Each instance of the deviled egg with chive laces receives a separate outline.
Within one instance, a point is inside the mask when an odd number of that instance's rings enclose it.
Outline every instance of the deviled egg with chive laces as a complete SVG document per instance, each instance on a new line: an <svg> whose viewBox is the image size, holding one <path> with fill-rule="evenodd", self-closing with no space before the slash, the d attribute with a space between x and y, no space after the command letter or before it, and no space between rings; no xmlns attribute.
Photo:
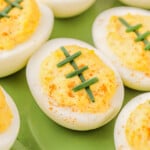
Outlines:
<svg viewBox="0 0 150 150"><path fill-rule="evenodd" d="M11 148L15 141L18 135L20 126L20 119L19 115L18 110L13 100L5 90L0 86L0 150L9 150Z"/></svg>
<svg viewBox="0 0 150 150"><path fill-rule="evenodd" d="M101 53L92 46L82 41L76 39L64 38L58 38L50 40L46 43L32 56L27 65L26 72L27 81L31 92L36 102L43 112L54 121L60 125L70 129L83 131L88 130L94 129L100 127L104 125L113 119L121 108L124 97L124 90L123 86L122 81L118 73L110 63L106 59Z"/></svg>
<svg viewBox="0 0 150 150"><path fill-rule="evenodd" d="M98 15L94 21L92 30L93 40L97 48L101 51L108 57L119 72L125 85L131 88L138 90L146 91L150 91L150 35L150 11L138 8L128 7L117 7L106 10Z"/></svg>
<svg viewBox="0 0 150 150"><path fill-rule="evenodd" d="M34 0L16 0L12 1L4 0L0 0L0 77L4 77L16 72L25 66L30 56L48 39L52 30L53 24L53 14L51 10L46 6Z"/></svg>

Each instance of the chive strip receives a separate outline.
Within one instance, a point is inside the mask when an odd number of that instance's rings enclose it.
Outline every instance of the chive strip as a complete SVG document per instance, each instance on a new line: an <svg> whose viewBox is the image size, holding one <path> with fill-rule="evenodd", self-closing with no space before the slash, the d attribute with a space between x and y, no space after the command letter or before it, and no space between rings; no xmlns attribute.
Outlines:
<svg viewBox="0 0 150 150"><path fill-rule="evenodd" d="M22 7L18 4L23 0L17 0L13 2L12 2L9 0L4 0L12 6L12 7L16 7L22 9Z"/></svg>
<svg viewBox="0 0 150 150"><path fill-rule="evenodd" d="M136 24L138 25L128 27L126 30L126 32L133 32L137 30L141 27L142 27L142 24Z"/></svg>
<svg viewBox="0 0 150 150"><path fill-rule="evenodd" d="M23 7L19 6L20 1L21 2L23 1L21 0L17 0L13 2L9 1L10 0L5 0L6 2L10 4L10 5L3 9L0 13L0 18L5 17L9 17L8 14L11 10L12 8L17 7L21 9Z"/></svg>
<svg viewBox="0 0 150 150"><path fill-rule="evenodd" d="M141 34L137 31L142 25L143 24L139 24L134 26L131 26L126 22L127 21L122 18L120 17L118 18L121 23L127 27L126 32L133 32L131 31L136 32L134 33L138 36L137 37L135 40L136 42L143 41L145 45L145 49L144 47L145 50L150 50L150 43L147 39L146 41L146 37L150 35L150 31L144 32L146 33Z"/></svg>
<svg viewBox="0 0 150 150"><path fill-rule="evenodd" d="M70 73L66 75L66 78L70 78L80 74L84 71L88 69L88 66L85 66L81 68Z"/></svg>
<svg viewBox="0 0 150 150"><path fill-rule="evenodd" d="M147 43L145 47L145 50L150 50L150 43Z"/></svg>
<svg viewBox="0 0 150 150"><path fill-rule="evenodd" d="M74 55L69 56L65 59L57 64L57 67L61 67L66 64L72 61L77 57L81 55L81 51L79 51L73 54Z"/></svg>
<svg viewBox="0 0 150 150"><path fill-rule="evenodd" d="M136 42L141 41L143 41L146 37L150 35L150 31L148 31L138 36L135 40Z"/></svg>
<svg viewBox="0 0 150 150"><path fill-rule="evenodd" d="M97 77L93 77L95 78L92 78L83 82L77 86L73 88L73 91L76 92L84 88L88 87L93 84L97 82L98 82L98 78Z"/></svg>
<svg viewBox="0 0 150 150"><path fill-rule="evenodd" d="M129 27L131 26L122 18L120 17L118 18L120 22L128 28Z"/></svg>
<svg viewBox="0 0 150 150"><path fill-rule="evenodd" d="M89 97L92 102L96 102L95 101L92 91L91 92L90 87L86 87L85 89ZM77 65L74 61L73 59L70 63L76 71L77 70L79 69ZM65 48L66 47L61 47L61 49L64 53L65 56L68 57L70 56L68 52ZM79 79L80 77L81 82L85 82L86 81L83 75L81 74L83 73L79 74Z"/></svg>

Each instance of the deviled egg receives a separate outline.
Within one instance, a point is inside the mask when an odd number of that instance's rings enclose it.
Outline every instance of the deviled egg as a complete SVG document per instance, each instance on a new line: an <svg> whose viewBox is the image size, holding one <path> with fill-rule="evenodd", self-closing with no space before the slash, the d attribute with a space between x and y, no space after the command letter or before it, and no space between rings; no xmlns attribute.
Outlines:
<svg viewBox="0 0 150 150"><path fill-rule="evenodd" d="M34 0L16 0L12 2L13 1L0 0L0 77L3 77L11 74L19 70L24 67L27 61L32 54L49 38L53 25L53 14L51 10L46 6L40 3L38 3Z"/></svg>
<svg viewBox="0 0 150 150"><path fill-rule="evenodd" d="M90 7L93 5L96 0L62 0L64 1L60 0L38 0L42 2L48 6L52 9L55 16L60 18L64 18L71 17L78 15L85 11Z"/></svg>
<svg viewBox="0 0 150 150"><path fill-rule="evenodd" d="M97 48L103 52L111 61L115 65L119 72L123 80L125 85L131 88L139 90L145 90L149 91L150 89L150 42L150 16L150 12L142 9L129 7L117 7L106 10L99 15L98 15L93 24L93 28L92 33L94 42Z"/></svg>
<svg viewBox="0 0 150 150"><path fill-rule="evenodd" d="M9 150L12 146L15 141L19 131L20 125L20 120L18 111L16 106L12 99L4 89L0 86L0 150Z"/></svg>
<svg viewBox="0 0 150 150"><path fill-rule="evenodd" d="M116 121L114 133L115 144L116 150L149 150L150 148L150 93L148 92L149 93L144 93L135 97L129 101L121 111Z"/></svg>
<svg viewBox="0 0 150 150"><path fill-rule="evenodd" d="M53 120L57 123L67 128L75 130L89 130L97 128L107 123L116 116L122 105L124 97L124 90L123 86L122 81L118 73L111 64L107 61L103 55L92 46L86 43L79 40L66 38L57 38L49 41L38 51L32 56L27 65L26 75L28 84L32 94L35 100L41 109Z"/></svg>

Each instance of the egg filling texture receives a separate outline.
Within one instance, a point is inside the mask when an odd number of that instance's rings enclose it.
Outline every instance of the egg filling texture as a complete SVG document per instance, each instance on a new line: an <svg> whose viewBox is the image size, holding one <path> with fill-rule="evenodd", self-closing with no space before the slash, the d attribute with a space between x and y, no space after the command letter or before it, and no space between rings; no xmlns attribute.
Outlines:
<svg viewBox="0 0 150 150"><path fill-rule="evenodd" d="M9 0L11 1L4 0L0 0L0 51L5 50L9 50L13 48L17 45L27 40L32 34L35 30L38 24L40 18L40 14L39 9L35 0L19 0L21 1L15 0Z"/></svg>
<svg viewBox="0 0 150 150"><path fill-rule="evenodd" d="M133 150L149 150L150 148L150 100L149 100L142 104L141 104L134 109L131 113L128 119L125 127L126 137L129 144Z"/></svg>
<svg viewBox="0 0 150 150"><path fill-rule="evenodd" d="M76 92L75 93L72 89L81 83L79 76L75 76L71 78L66 78L66 75L74 71L74 69L70 63L68 63L61 67L57 67L58 63L66 58L64 54L61 50L62 49L58 49L50 54L49 56L44 59L41 65L40 72L40 77L41 83L47 95L49 95L50 100L49 101L50 105L50 109L54 109L51 107L54 105L62 107L68 107L72 109L72 111L77 112L90 112L94 113L103 112L107 111L110 108L111 98L114 94L116 90L117 86L114 73L108 66L104 64L101 60L95 53L93 50L89 50L85 48L74 45L70 46L65 46L65 49L69 52L70 56L79 51L82 52L80 56L74 59L75 62L79 68L81 68L88 65L88 69L87 69L82 73L86 80L88 80L94 77L97 77L99 81L94 84L91 85L90 88L92 92L95 99L95 103L90 101L85 89L80 90Z"/></svg>
<svg viewBox="0 0 150 150"><path fill-rule="evenodd" d="M141 27L137 30L136 29L135 32L126 32L126 28L127 29L119 20L119 17L117 16L112 16L109 21L107 28L107 41L112 50L118 57L123 64L129 68L138 71L143 72L145 75L150 76L150 50L145 50L145 44L143 40L136 42L137 35L136 34L137 31L139 32L137 33L143 34L150 30L150 16L137 15L133 15L129 13L129 14L122 16L121 17L125 20L132 26L138 25L141 24ZM150 41L150 36L147 36L145 40Z"/></svg>
<svg viewBox="0 0 150 150"><path fill-rule="evenodd" d="M5 96L4 95L0 87L0 133L5 132L10 125L13 117L12 113L7 103L6 102Z"/></svg>

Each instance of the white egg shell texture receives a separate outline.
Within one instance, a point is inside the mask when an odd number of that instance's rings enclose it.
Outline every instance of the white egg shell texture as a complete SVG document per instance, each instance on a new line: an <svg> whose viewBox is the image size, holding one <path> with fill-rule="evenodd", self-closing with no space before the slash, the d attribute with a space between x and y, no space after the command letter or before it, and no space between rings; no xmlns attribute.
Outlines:
<svg viewBox="0 0 150 150"><path fill-rule="evenodd" d="M26 72L27 80L30 89L32 94L40 108L53 120L59 124L67 128L75 130L88 130L97 128L105 124L115 117L122 105L123 100L124 96L124 89L119 75L115 70L112 65L108 62L102 54L98 52L95 48L88 44L84 42L75 39L61 38L57 38L59 39L54 39L49 41L37 52L32 56L28 63ZM52 99L45 93L40 81L39 76L41 62L46 58L49 54L62 46L66 46L64 45L76 45L94 50L97 55L114 71L117 84L116 90L111 98L111 102L110 107L106 112L102 113L97 113L81 112L73 111L69 107L62 107L58 105L52 105L53 109L50 109L50 101L55 101Z"/></svg>
<svg viewBox="0 0 150 150"><path fill-rule="evenodd" d="M137 15L150 16L150 12L149 11L138 8L128 7L116 7L114 8L113 8L106 10L97 16L93 24L92 31L93 40L97 48L103 52L111 61L114 64L118 70L125 85L131 88L138 90L149 91L150 89L150 76L145 73L141 71L130 68L125 66L119 59L119 58L113 51L108 43L107 38L108 31L107 30L108 25L109 21L112 16L118 16L120 17L128 14ZM126 49L126 53L130 51L130 49ZM133 54L130 58L128 57L127 59L132 59ZM148 51L145 53L149 53ZM130 48L132 49L133 47Z"/></svg>
<svg viewBox="0 0 150 150"><path fill-rule="evenodd" d="M150 92L148 92L139 95L131 99L123 108L118 116L118 117L115 124L114 132L114 136L115 146L117 150L119 149L123 150L127 150L134 149L129 143L127 139L126 132L126 125L128 120L130 116L133 112L138 107L143 104L147 102L149 105L150 97ZM142 148L140 147L144 141L145 142L148 143L147 139L143 136L145 131L145 128L149 128L149 124L148 126L141 126L141 123L143 122L139 122L137 121L142 120L142 112L141 112L137 111L141 114L136 114L136 117L132 120L131 120L134 125L129 128L128 130L132 130L133 133L135 128L135 132L138 128L139 134L135 136L137 137L129 137L131 138L135 141L139 139L141 140L137 143L133 142L138 146L139 150L145 148L143 147L147 145L145 143L142 147ZM146 114L145 118L147 118L149 120L148 116ZM142 131L144 132L140 134L140 131ZM147 150L150 148L146 147L146 148ZM143 109L144 111L144 107ZM143 110L143 114L144 112ZM147 135L146 133L145 135Z"/></svg>
<svg viewBox="0 0 150 150"><path fill-rule="evenodd" d="M46 4L52 9L55 16L60 18L64 18L71 17L78 15L83 12L87 10L95 1L96 0L81 0L83 1L79 0L62 0L64 1L60 0L39 0L42 2Z"/></svg>
<svg viewBox="0 0 150 150"><path fill-rule="evenodd" d="M15 141L18 135L20 126L20 119L18 110L13 100L5 90L0 86L0 88L2 91L6 99L6 101L12 113L13 117L13 118L10 125L7 130L1 133L0 134L0 149L3 150L9 150L11 148Z"/></svg>
<svg viewBox="0 0 150 150"><path fill-rule="evenodd" d="M30 56L48 39L52 30L53 26L53 22L54 20L52 11L46 6L40 3L38 3L41 14L41 17L38 25L36 30L30 38L24 42L18 45L11 50L0 50L0 78L3 77L4 77L16 72L25 66Z"/></svg>
<svg viewBox="0 0 150 150"><path fill-rule="evenodd" d="M148 0L141 0L143 1L137 0L119 0L125 4L130 5L128 6L133 6L142 8L149 9L150 7L150 1Z"/></svg>

